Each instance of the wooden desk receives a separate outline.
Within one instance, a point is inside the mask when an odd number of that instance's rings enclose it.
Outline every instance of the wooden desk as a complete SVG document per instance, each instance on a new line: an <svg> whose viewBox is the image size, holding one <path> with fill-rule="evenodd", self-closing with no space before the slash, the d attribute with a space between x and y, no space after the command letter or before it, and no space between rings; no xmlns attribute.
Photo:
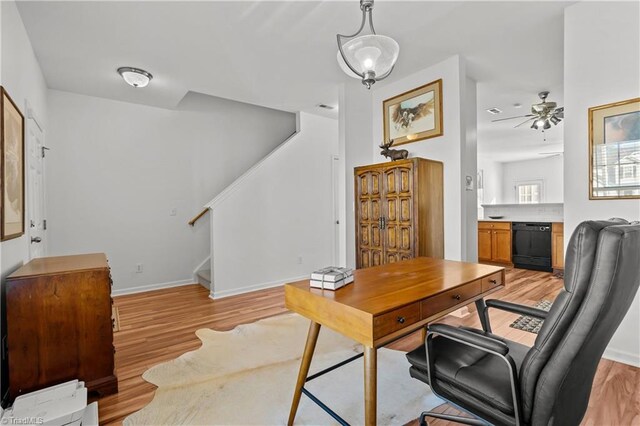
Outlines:
<svg viewBox="0 0 640 426"><path fill-rule="evenodd" d="M376 353L378 348L422 328L434 320L474 301L483 304L482 298L504 287L505 281L504 267L467 263L422 257L410 260L354 271L355 282L335 291L310 288L308 280L285 284L285 303L287 308L311 320L293 399L288 424L293 424L314 351L321 324L362 344L364 349L365 422L368 426L376 424L376 375Z"/></svg>

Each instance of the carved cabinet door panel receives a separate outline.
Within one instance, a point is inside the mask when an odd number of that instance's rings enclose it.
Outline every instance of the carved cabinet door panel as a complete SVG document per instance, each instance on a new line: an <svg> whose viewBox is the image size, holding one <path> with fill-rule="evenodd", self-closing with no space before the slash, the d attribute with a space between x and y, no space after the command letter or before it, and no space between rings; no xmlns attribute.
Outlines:
<svg viewBox="0 0 640 426"><path fill-rule="evenodd" d="M356 186L356 220L357 224L356 233L356 247L357 251L356 262L357 268L363 268L371 266L375 266L383 263L383 238L381 230L381 223L380 219L383 208L381 194L382 173L380 171L370 170L362 172L356 174L355 182Z"/></svg>
<svg viewBox="0 0 640 426"><path fill-rule="evenodd" d="M384 233L385 237L385 262L390 263L415 257L414 236L413 189L413 163L387 168L384 172L383 198L385 226Z"/></svg>

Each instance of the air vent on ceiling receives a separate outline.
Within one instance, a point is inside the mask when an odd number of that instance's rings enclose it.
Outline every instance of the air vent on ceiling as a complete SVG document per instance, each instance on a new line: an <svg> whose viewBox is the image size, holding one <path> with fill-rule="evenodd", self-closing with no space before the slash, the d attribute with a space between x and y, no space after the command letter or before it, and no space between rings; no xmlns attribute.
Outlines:
<svg viewBox="0 0 640 426"><path fill-rule="evenodd" d="M488 111L486 112L492 113L490 114L496 115L502 113L502 110L501 110L497 108L491 108L486 110Z"/></svg>
<svg viewBox="0 0 640 426"><path fill-rule="evenodd" d="M318 104L317 107L324 109L331 110L336 109L332 106L327 105L325 104Z"/></svg>

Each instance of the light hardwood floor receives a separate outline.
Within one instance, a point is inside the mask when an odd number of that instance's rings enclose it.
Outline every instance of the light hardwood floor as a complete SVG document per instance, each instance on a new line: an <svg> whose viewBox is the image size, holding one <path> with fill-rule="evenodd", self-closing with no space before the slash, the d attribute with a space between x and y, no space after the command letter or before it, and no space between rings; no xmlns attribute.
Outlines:
<svg viewBox="0 0 640 426"><path fill-rule="evenodd" d="M193 333L198 329L230 330L236 326L286 312L282 287L216 300L209 299L207 290L198 284L176 288L116 297L115 301L120 317L120 331L115 333L116 367L119 383L119 393L99 399L100 424L120 424L126 416L144 407L153 398L155 387L142 379L141 375L152 366L175 358L200 346L200 341ZM623 426L640 425L640 369L602 359L595 379L588 411L582 424L597 426L619 425ZM547 273L513 269L507 272L508 287L491 297L531 305L543 299L552 300L560 289L563 282ZM494 333L531 346L536 335L508 327L517 315L493 310L491 317ZM407 351L421 344L419 333L414 334L393 344L390 348ZM440 321L456 325L481 326L474 312L464 318L448 316ZM437 409L451 413L458 413L455 409L445 404ZM431 425L438 426L451 423L432 420Z"/></svg>

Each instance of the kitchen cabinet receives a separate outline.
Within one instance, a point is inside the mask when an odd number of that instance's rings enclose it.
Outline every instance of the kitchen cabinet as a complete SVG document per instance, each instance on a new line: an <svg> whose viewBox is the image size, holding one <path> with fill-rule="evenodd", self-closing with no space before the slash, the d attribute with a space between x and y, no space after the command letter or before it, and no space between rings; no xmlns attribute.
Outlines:
<svg viewBox="0 0 640 426"><path fill-rule="evenodd" d="M563 223L552 223L552 268L555 270L564 270L564 228Z"/></svg>
<svg viewBox="0 0 640 426"><path fill-rule="evenodd" d="M481 261L505 264L511 264L512 243L511 240L511 222L480 221L478 224L478 259Z"/></svg>

